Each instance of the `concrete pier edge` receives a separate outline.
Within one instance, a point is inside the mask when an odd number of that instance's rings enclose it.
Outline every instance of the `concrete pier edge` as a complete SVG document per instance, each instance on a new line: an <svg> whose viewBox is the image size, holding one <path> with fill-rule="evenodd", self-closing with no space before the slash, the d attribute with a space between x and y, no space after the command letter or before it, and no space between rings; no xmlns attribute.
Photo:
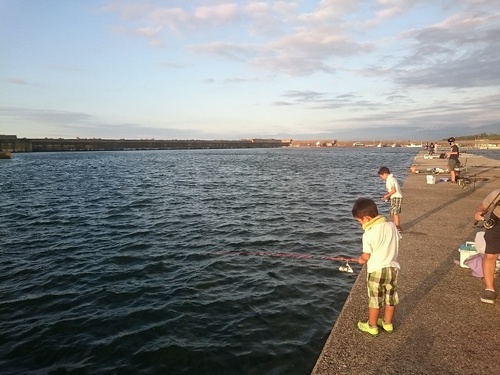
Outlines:
<svg viewBox="0 0 500 375"><path fill-rule="evenodd" d="M377 338L357 331L356 325L359 320L367 320L368 300L366 289L366 266L359 274L336 322L312 371L312 375L337 374L491 374L500 373L500 299L493 305L480 302L479 297L483 286L481 278L473 277L470 270L457 265L460 258L458 247L467 241L473 241L478 228L474 227L473 213L489 192L500 187L500 161L470 154L462 154L460 159L466 166L461 173L470 183L464 188L455 184L439 181L450 177L447 173L432 174L436 170L446 170L447 159L427 159L422 151L416 157L414 163L416 173L409 173L404 180L402 191L404 197L401 217L403 230L399 258L402 268L398 278L400 302L394 320L394 334L382 332ZM436 184L427 184L427 177L431 173L436 179ZM500 291L500 279L495 280L495 287ZM401 181L405 176L397 176Z"/></svg>

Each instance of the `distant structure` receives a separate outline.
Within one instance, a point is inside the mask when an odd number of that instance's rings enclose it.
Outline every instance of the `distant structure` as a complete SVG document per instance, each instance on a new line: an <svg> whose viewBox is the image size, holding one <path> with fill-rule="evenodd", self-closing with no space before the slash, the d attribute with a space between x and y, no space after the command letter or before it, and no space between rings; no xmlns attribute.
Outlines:
<svg viewBox="0 0 500 375"><path fill-rule="evenodd" d="M17 152L51 152L74 151L118 151L141 150L164 150L187 149L222 149L245 148L273 148L286 147L291 146L289 142L276 139L256 139L234 140L157 140L153 139L131 140L124 139L116 140L95 138L89 139L82 138L70 139L65 139L61 138L57 139L50 138L36 139L18 138L14 135L0 135L0 147L2 151Z"/></svg>
<svg viewBox="0 0 500 375"><path fill-rule="evenodd" d="M337 141L338 140L293 140L293 142L290 138L290 140L282 140L285 141L289 141L289 146L294 147L333 147L338 146Z"/></svg>
<svg viewBox="0 0 500 375"><path fill-rule="evenodd" d="M29 141L25 139L18 139L16 135L0 135L0 148L1 154L4 154L14 152L31 152L31 145Z"/></svg>

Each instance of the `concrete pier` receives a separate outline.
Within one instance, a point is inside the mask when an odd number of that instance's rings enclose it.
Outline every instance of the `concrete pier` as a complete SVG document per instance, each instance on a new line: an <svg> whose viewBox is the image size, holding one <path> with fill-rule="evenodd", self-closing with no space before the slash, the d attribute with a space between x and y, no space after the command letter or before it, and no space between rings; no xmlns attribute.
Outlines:
<svg viewBox="0 0 500 375"><path fill-rule="evenodd" d="M313 375L342 374L500 374L500 298L494 305L482 303L479 298L483 287L482 279L473 277L469 269L460 267L456 262L460 259L459 246L467 241L474 241L475 234L479 229L474 227L474 212L486 195L494 189L500 188L500 161L472 155L462 154L460 158L463 164L467 158L464 174L471 182L464 188L455 184L438 181L449 176L445 173L435 175L436 184L428 184L426 176L433 168L446 169L447 159L425 159L423 151L416 156L414 164L418 173L410 173L406 176L395 176L403 183L402 236L399 260L402 268L398 281L400 301L394 320L394 332L390 335L382 331L377 338L357 331L356 322L368 319L368 299L366 291L366 266L360 273L331 332L312 372ZM500 281L497 277L495 287L500 292Z"/></svg>

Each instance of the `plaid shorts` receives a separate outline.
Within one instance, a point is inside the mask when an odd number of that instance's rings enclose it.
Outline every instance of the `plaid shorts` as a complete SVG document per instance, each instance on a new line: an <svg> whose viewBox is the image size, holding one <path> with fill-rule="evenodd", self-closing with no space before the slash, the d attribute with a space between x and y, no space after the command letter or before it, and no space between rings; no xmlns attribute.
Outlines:
<svg viewBox="0 0 500 375"><path fill-rule="evenodd" d="M396 306L399 302L397 291L397 269L392 267L386 267L368 274L367 279L369 302L369 308L381 308L385 305Z"/></svg>
<svg viewBox="0 0 500 375"><path fill-rule="evenodd" d="M392 215L396 215L401 213L401 210L402 198L398 197L394 197L396 198L391 198L391 207L390 214Z"/></svg>

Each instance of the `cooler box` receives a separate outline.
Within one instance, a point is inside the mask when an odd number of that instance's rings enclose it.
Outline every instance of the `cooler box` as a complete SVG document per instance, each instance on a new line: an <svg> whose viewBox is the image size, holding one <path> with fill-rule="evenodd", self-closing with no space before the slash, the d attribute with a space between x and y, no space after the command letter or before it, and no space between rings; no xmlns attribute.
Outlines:
<svg viewBox="0 0 500 375"><path fill-rule="evenodd" d="M427 184L435 184L435 176L433 175L428 175L426 176Z"/></svg>
<svg viewBox="0 0 500 375"><path fill-rule="evenodd" d="M464 264L464 262L468 257L473 255L477 253L477 251L475 247L475 242L469 242L469 241L464 244L460 245L459 249L458 249L460 253L460 266L464 268L468 268L468 266Z"/></svg>

